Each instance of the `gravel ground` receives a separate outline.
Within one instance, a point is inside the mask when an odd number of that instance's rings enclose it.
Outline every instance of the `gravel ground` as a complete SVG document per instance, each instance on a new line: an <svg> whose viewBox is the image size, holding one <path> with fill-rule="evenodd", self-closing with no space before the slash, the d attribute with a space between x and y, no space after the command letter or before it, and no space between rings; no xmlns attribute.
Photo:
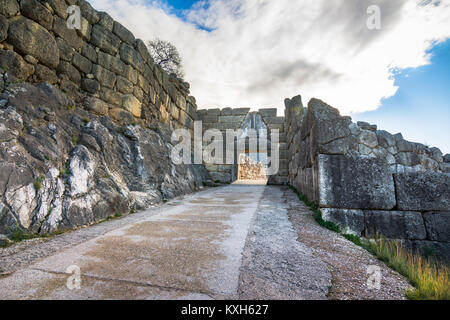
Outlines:
<svg viewBox="0 0 450 320"><path fill-rule="evenodd" d="M298 234L298 241L308 247L313 253L317 257L326 264L332 275L332 285L329 293L328 298L334 300L406 300L405 292L413 287L408 283L407 279L388 267L364 249L354 244L336 233L326 229L316 223L311 212L297 197L290 189L284 187L284 193L283 198L287 203L289 207L289 219L293 225ZM381 273L381 279L380 288L373 289L369 288L367 284L369 276L368 269L369 265L378 267Z"/></svg>
<svg viewBox="0 0 450 320"><path fill-rule="evenodd" d="M282 201L283 191L280 187L267 186L257 212L253 225L253 231L249 231L243 255L243 263L241 267L240 281L238 293L240 299L249 300L264 300L268 299L287 300L325 300L332 280L331 275L326 265L304 244L297 241L297 234L292 224L288 219L288 206L286 202Z"/></svg>

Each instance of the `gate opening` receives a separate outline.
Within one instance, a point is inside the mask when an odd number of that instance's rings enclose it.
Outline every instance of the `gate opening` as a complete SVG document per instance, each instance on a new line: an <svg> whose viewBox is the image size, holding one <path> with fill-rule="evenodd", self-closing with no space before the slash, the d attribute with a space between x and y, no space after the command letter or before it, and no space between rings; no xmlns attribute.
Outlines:
<svg viewBox="0 0 450 320"><path fill-rule="evenodd" d="M268 179L266 166L267 162L267 152L250 153L248 150L246 152L239 155L238 172L238 181L257 181L263 183L267 183Z"/></svg>

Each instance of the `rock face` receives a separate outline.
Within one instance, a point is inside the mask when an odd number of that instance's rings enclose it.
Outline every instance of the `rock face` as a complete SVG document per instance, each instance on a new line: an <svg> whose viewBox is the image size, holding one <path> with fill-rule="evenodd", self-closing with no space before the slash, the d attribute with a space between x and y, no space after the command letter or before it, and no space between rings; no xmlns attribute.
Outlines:
<svg viewBox="0 0 450 320"><path fill-rule="evenodd" d="M319 204L323 207L358 209L371 209L388 210L393 209L396 203L394 188L394 181L387 167L386 163L378 159L363 158L361 159L353 159L349 157L338 155L319 155L318 159L320 176L320 200Z"/></svg>
<svg viewBox="0 0 450 320"><path fill-rule="evenodd" d="M0 101L6 101L0 111L0 205L0 234L6 234L14 228L21 228L29 232L45 233L63 229L69 229L97 222L117 213L127 213L134 209L143 209L167 199L193 191L211 179L203 166L174 165L169 158L171 147L171 129L160 123L152 129L144 128L139 125L119 125L107 116L100 116L86 111L54 86L44 83L36 85L24 84L10 84L0 96Z"/></svg>

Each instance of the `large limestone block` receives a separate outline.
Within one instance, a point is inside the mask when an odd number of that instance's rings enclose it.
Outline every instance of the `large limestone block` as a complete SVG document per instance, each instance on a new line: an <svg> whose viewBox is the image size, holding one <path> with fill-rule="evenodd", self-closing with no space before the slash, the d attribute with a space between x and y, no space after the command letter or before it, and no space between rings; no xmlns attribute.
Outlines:
<svg viewBox="0 0 450 320"><path fill-rule="evenodd" d="M100 20L98 24L103 27L107 30L111 32L113 31L114 24L114 20L113 19L108 13L104 12L99 12Z"/></svg>
<svg viewBox="0 0 450 320"><path fill-rule="evenodd" d="M66 61L71 62L75 51L63 38L59 37L57 37L56 40L57 45L59 49L60 57L61 60L65 60Z"/></svg>
<svg viewBox="0 0 450 320"><path fill-rule="evenodd" d="M428 237L429 240L440 241L450 241L450 211L445 211L443 212L428 212L423 214L424 219Z"/></svg>
<svg viewBox="0 0 450 320"><path fill-rule="evenodd" d="M130 31L121 24L119 22L115 21L113 27L113 33L118 36L121 40L133 46L135 43L135 38L132 32Z"/></svg>
<svg viewBox="0 0 450 320"><path fill-rule="evenodd" d="M237 108L232 110L232 115L235 116L247 115L247 114L250 110L250 108Z"/></svg>
<svg viewBox="0 0 450 320"><path fill-rule="evenodd" d="M98 80L101 85L111 89L114 87L116 81L116 77L114 73L98 65L94 64L93 67L93 73L94 77Z"/></svg>
<svg viewBox="0 0 450 320"><path fill-rule="evenodd" d="M127 94L123 96L123 108L128 111L132 113L134 116L139 118L141 116L141 112L142 106L140 101L135 97L131 94Z"/></svg>
<svg viewBox="0 0 450 320"><path fill-rule="evenodd" d="M100 95L101 99L115 106L120 107L122 106L122 94L114 90L111 90L107 88L102 88L100 92Z"/></svg>
<svg viewBox="0 0 450 320"><path fill-rule="evenodd" d="M406 239L425 240L427 235L422 216L419 212L399 211L365 211L365 236L368 237L383 236L390 239Z"/></svg>
<svg viewBox="0 0 450 320"><path fill-rule="evenodd" d="M233 123L240 124L243 122L244 118L244 116L220 116L218 122L221 123Z"/></svg>
<svg viewBox="0 0 450 320"><path fill-rule="evenodd" d="M397 203L399 210L428 211L448 211L450 207L450 177L447 175L442 173L428 172L418 172L414 173L410 173L394 174L395 183L396 189Z"/></svg>
<svg viewBox="0 0 450 320"><path fill-rule="evenodd" d="M122 93L126 94L134 92L133 91L133 83L128 80L120 76L117 76L117 90Z"/></svg>
<svg viewBox="0 0 450 320"><path fill-rule="evenodd" d="M136 85L137 83L138 75L137 71L132 67L133 66L127 65L125 63L122 75L127 79L133 83L133 85Z"/></svg>
<svg viewBox="0 0 450 320"><path fill-rule="evenodd" d="M142 73L144 71L144 67L145 63L143 59L139 53L131 46L125 43L122 43L120 47L120 56L123 61L132 66Z"/></svg>
<svg viewBox="0 0 450 320"><path fill-rule="evenodd" d="M91 36L91 40L92 44L93 44L109 54L114 55L116 54L119 48L120 43L120 39L115 35L102 26L97 24L92 27Z"/></svg>
<svg viewBox="0 0 450 320"><path fill-rule="evenodd" d="M67 9L68 7L64 0L46 0L57 15L61 18L65 20L68 16Z"/></svg>
<svg viewBox="0 0 450 320"><path fill-rule="evenodd" d="M349 137L338 139L335 140L326 144L319 144L321 145L314 144L314 146L317 146L316 153L315 152L313 155L317 154L315 153L328 154L337 155L342 154L342 155L346 154L352 149L356 148L357 143L356 138L352 137L354 136L349 136ZM369 154L371 152L371 148L370 150Z"/></svg>
<svg viewBox="0 0 450 320"><path fill-rule="evenodd" d="M86 74L87 74L91 73L92 67L92 62L88 59L76 52L75 51L73 58L72 63L77 69Z"/></svg>
<svg viewBox="0 0 450 320"><path fill-rule="evenodd" d="M365 158L353 159L349 157L341 155L318 155L318 164L320 187L320 206L325 207L352 209L371 209L388 210L393 209L396 203L395 196L394 181L386 162L380 159L370 158Z"/></svg>
<svg viewBox="0 0 450 320"><path fill-rule="evenodd" d="M100 84L95 79L91 79L85 78L81 80L81 88L86 91L93 94L97 93L100 89Z"/></svg>
<svg viewBox="0 0 450 320"><path fill-rule="evenodd" d="M277 115L277 109L275 108L268 108L264 109L259 109L258 113L263 117L276 117Z"/></svg>
<svg viewBox="0 0 450 320"><path fill-rule="evenodd" d="M92 24L96 24L100 19L100 16L98 12L94 9L92 7L87 1L83 0L78 0L78 5L80 6L82 15L84 17Z"/></svg>
<svg viewBox="0 0 450 320"><path fill-rule="evenodd" d="M145 62L149 62L153 63L153 60L149 52L148 53L148 49L144 42L140 39L137 39L135 44L138 51Z"/></svg>
<svg viewBox="0 0 450 320"><path fill-rule="evenodd" d="M362 130L359 137L359 143L363 144L366 146L370 148L374 148L378 146L378 141L376 133L372 131L366 130Z"/></svg>
<svg viewBox="0 0 450 320"><path fill-rule="evenodd" d="M8 18L16 15L19 11L19 3L15 0L0 0L0 13Z"/></svg>
<svg viewBox="0 0 450 320"><path fill-rule="evenodd" d="M86 98L85 103L87 109L101 115L105 115L108 114L109 107L107 103L97 98L91 96Z"/></svg>
<svg viewBox="0 0 450 320"><path fill-rule="evenodd" d="M25 16L35 21L46 28L46 29L51 30L53 25L53 17L49 10L46 7L36 0L22 0L20 4L21 13Z"/></svg>
<svg viewBox="0 0 450 320"><path fill-rule="evenodd" d="M3 42L7 37L9 24L7 19L5 16L1 15L0 16L0 42Z"/></svg>
<svg viewBox="0 0 450 320"><path fill-rule="evenodd" d="M83 56L87 58L91 61L95 63L97 62L97 54L93 46L87 44L83 46L82 51Z"/></svg>
<svg viewBox="0 0 450 320"><path fill-rule="evenodd" d="M377 130L376 133L379 145L384 148L388 148L396 145L396 142L393 136L393 135L386 131L382 130Z"/></svg>
<svg viewBox="0 0 450 320"><path fill-rule="evenodd" d="M341 117L338 110L317 99L311 99L308 105L308 110L305 123L302 127L302 139L304 139L309 131L311 131L314 138L313 145L320 144L326 144L340 138L348 137L351 133L349 127L351 123L351 119L348 117ZM316 146L313 150L317 148Z"/></svg>
<svg viewBox="0 0 450 320"><path fill-rule="evenodd" d="M417 252L423 255L428 255L432 254L432 256L438 259L443 262L450 263L450 242L441 242L425 240L406 240L401 242L403 246L412 251Z"/></svg>
<svg viewBox="0 0 450 320"><path fill-rule="evenodd" d="M79 84L81 80L81 76L78 70L70 63L63 61L61 61L57 68L57 70L59 73L66 74L69 78L69 79L75 83Z"/></svg>
<svg viewBox="0 0 450 320"><path fill-rule="evenodd" d="M269 125L270 124L284 124L285 122L285 118L283 117L265 117L264 120L265 123Z"/></svg>
<svg viewBox="0 0 450 320"><path fill-rule="evenodd" d="M24 17L18 17L10 21L8 32L8 40L15 48L15 49L24 54L28 54L38 59L43 64L51 68L56 68L59 62L59 49L53 36L43 27L31 20Z"/></svg>
<svg viewBox="0 0 450 320"><path fill-rule="evenodd" d="M109 115L115 120L121 123L126 123L128 124L133 122L135 120L134 119L133 115L129 112L120 108L114 108L109 111Z"/></svg>
<svg viewBox="0 0 450 320"><path fill-rule="evenodd" d="M56 16L54 17L53 30L56 35L60 36L62 38L72 47L77 50L78 50L82 47L84 42L83 42L82 38L78 36L77 31L74 29L69 29L67 26L67 21Z"/></svg>
<svg viewBox="0 0 450 320"><path fill-rule="evenodd" d="M38 80L52 84L54 84L58 82L58 78L55 72L52 70L38 63L35 67L35 74Z"/></svg>
<svg viewBox="0 0 450 320"><path fill-rule="evenodd" d="M107 69L119 75L123 74L124 73L125 65L120 59L116 57L100 51L98 54L98 64Z"/></svg>

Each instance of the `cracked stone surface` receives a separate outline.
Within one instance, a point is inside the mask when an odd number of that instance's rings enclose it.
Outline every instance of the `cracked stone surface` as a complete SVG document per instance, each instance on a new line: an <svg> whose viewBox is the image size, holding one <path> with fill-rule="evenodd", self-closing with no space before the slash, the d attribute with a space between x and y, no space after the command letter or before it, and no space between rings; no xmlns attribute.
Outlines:
<svg viewBox="0 0 450 320"><path fill-rule="evenodd" d="M273 186L267 186L258 209L258 213L255 218L253 230L249 235L243 261L239 293L240 299L251 300L269 299L296 300L322 300L327 299L328 290L331 285L331 275L326 264L314 255L310 248L298 241L296 232L288 217L289 206L283 198L284 192L282 188Z"/></svg>
<svg viewBox="0 0 450 320"><path fill-rule="evenodd" d="M405 280L362 249L315 224L311 214L287 188L246 183L205 190L192 195L177 198L164 205L124 217L43 240L31 240L0 251L0 288L0 299L330 299L401 299L408 286ZM364 267L368 262L382 267L383 278L382 291L368 294L368 289L364 287L367 276ZM81 289L69 290L66 284L71 275L66 268L77 265L81 272Z"/></svg>

